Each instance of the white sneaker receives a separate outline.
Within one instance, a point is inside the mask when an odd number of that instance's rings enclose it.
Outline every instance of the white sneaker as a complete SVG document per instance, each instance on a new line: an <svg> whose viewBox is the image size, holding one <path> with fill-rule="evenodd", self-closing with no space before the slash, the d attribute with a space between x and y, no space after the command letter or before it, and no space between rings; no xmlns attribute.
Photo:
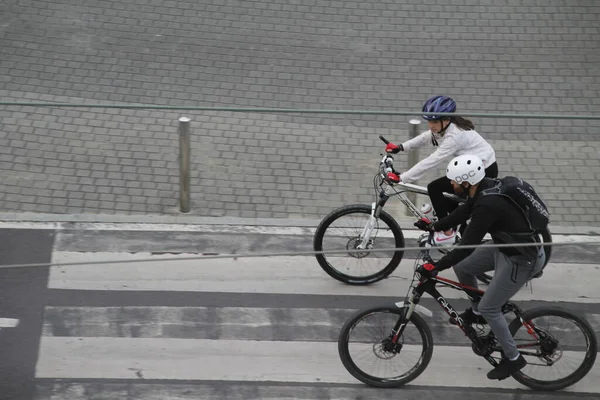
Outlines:
<svg viewBox="0 0 600 400"><path fill-rule="evenodd" d="M453 230L451 234L450 235L446 235L443 231L437 232L434 233L433 241L436 247L437 246L451 246L455 244L456 242L457 236L456 231Z"/></svg>

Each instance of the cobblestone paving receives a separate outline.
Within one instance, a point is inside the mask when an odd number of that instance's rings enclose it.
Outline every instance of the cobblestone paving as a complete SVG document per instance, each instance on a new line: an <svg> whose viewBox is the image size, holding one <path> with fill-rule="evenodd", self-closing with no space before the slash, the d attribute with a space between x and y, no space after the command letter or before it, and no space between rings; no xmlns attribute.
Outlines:
<svg viewBox="0 0 600 400"><path fill-rule="evenodd" d="M171 1L11 0L0 4L0 98L4 101L38 101L76 103L136 103L178 106L225 106L355 110L417 110L428 96L444 92L456 98L462 111L600 115L600 5L594 1L546 1L543 8L509 1L373 1ZM177 117L192 117L192 211L193 215L260 217L320 217L341 204L373 201L372 182L382 148L378 134L399 142L407 137L408 117L399 116L210 112L165 110L0 106L0 211L66 213L177 214L179 189ZM542 119L474 118L475 126L496 148L501 174L517 174L534 183L550 207L555 223L597 226L600 216L596 206L600 200L599 121ZM399 168L406 169L406 155L397 156ZM400 202L388 206L402 214ZM422 185L442 171L424 177ZM421 149L421 158L433 150Z"/></svg>

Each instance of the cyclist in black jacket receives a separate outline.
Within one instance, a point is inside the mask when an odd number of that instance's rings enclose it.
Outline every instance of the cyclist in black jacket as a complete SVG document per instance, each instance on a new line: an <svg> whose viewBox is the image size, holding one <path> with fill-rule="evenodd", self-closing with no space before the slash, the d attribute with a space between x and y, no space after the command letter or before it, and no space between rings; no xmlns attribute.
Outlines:
<svg viewBox="0 0 600 400"><path fill-rule="evenodd" d="M424 276L434 276L440 271L453 267L459 281L465 285L477 288L477 275L494 270L494 276L479 304L473 302L471 307L459 316L463 321L476 324L488 324L503 349L503 358L499 365L487 374L489 379L504 379L524 367L527 363L517 348L501 309L503 305L523 287L525 283L542 269L545 259L543 246L525 247L530 251L524 252L519 248L510 247L494 248L461 249L460 245L477 245L481 242L486 233L490 234L494 243L510 243L537 242L534 236L526 235L531 232L528 222L517 206L505 197L494 195L482 196L480 191L494 186L495 181L485 178L484 164L479 157L472 155L462 155L450 161L446 174L457 192L461 186L469 195L468 200L449 215L433 224L426 220L420 220L414 225L423 230L438 231L461 224L472 218L458 246L434 264L425 264L417 270ZM507 236L506 232L525 234L517 236Z"/></svg>

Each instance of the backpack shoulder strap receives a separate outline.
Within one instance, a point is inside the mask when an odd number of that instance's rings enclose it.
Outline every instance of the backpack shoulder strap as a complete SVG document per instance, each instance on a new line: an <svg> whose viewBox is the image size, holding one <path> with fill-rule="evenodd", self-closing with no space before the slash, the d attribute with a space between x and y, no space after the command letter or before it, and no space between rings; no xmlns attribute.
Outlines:
<svg viewBox="0 0 600 400"><path fill-rule="evenodd" d="M515 206L523 216L529 227L530 232L516 233L518 232L503 232L503 234L507 234L515 237L526 237L530 236L535 235L536 231L532 227L528 217L526 213L514 198L504 192L503 183L504 185L503 179L495 178L497 179L489 179L495 182L495 186L481 191L481 195L487 196L488 195L497 195L509 199L511 203L515 205ZM504 179L517 179L519 178L507 177Z"/></svg>
<svg viewBox="0 0 600 400"><path fill-rule="evenodd" d="M502 180L497 178L491 179L493 178L485 178L494 183L494 186L486 189L483 189L479 194L484 196L491 195L502 195L508 198L511 198L502 192L503 188L502 189L503 184Z"/></svg>

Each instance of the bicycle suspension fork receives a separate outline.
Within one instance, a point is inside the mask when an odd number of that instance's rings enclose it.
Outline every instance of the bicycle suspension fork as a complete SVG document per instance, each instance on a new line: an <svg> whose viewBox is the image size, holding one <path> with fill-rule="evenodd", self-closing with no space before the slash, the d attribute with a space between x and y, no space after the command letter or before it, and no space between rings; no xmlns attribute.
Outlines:
<svg viewBox="0 0 600 400"><path fill-rule="evenodd" d="M402 334L405 328L413 313L417 307L421 297L423 293L427 290L426 283L421 283L414 288L413 289L411 295L407 298L408 306L404 305L404 309L405 311L402 317L399 318L392 330L392 343L397 343L398 339Z"/></svg>
<svg viewBox="0 0 600 400"><path fill-rule="evenodd" d="M381 191L379 195L379 200L372 203L371 213L361 235L361 243L356 247L359 249L367 249L370 242L373 230L376 227L381 211L389 198L385 191Z"/></svg>

